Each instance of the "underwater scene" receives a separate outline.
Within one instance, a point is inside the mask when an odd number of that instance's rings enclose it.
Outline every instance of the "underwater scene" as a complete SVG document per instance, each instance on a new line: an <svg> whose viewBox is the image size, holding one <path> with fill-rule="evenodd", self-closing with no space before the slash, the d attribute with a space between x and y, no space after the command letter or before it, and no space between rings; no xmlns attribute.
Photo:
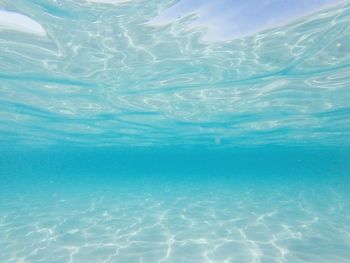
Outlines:
<svg viewBox="0 0 350 263"><path fill-rule="evenodd" d="M180 0L0 0L0 263L247 263L350 263L350 2L338 0L246 0Z"/></svg>

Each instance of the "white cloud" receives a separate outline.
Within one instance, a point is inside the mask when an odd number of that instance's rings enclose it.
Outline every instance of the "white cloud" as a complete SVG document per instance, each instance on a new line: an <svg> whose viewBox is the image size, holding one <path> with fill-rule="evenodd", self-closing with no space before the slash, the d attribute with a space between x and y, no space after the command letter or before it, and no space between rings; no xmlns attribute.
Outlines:
<svg viewBox="0 0 350 263"><path fill-rule="evenodd" d="M34 20L27 16L19 13L2 10L0 10L0 30L13 30L28 33L37 35L42 36L46 36L47 34L43 26Z"/></svg>
<svg viewBox="0 0 350 263"><path fill-rule="evenodd" d="M342 0L301 0L297 1L291 0L247 0L243 1L237 0L208 0L204 1L196 0L181 0L148 22L149 26L160 26L171 23L177 20L190 15L194 15L195 19L187 28L192 29L199 27L208 29L203 40L212 41L220 41L243 37L268 29L279 26L282 26L302 17L318 11L322 9L345 2Z"/></svg>
<svg viewBox="0 0 350 263"><path fill-rule="evenodd" d="M87 2L99 3L108 4L112 4L116 5L125 3L133 1L134 0L87 0Z"/></svg>

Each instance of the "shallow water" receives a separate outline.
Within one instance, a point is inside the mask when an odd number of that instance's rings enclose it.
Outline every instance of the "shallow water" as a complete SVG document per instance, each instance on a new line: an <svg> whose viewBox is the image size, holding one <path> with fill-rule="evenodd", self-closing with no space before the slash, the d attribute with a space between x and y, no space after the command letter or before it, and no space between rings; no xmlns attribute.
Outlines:
<svg viewBox="0 0 350 263"><path fill-rule="evenodd" d="M143 191L135 193L121 194L106 190L86 193L64 194L53 193L52 197L28 202L23 199L6 201L7 205L2 207L1 230L2 262L345 262L349 262L349 217L348 194L336 192L331 187L310 192L304 189L271 190L267 193L237 191L233 190L227 191L217 188L205 193L168 192L156 195Z"/></svg>
<svg viewBox="0 0 350 263"><path fill-rule="evenodd" d="M176 2L172 1L14 1L0 0L0 263L72 262L138 262L142 263L167 262L252 262L257 263L350 262L350 102L350 6L347 2L305 17L288 24L245 37L223 42L208 42L205 30L190 26L195 16L180 17L165 26L151 26L148 22ZM17 22L8 22L15 17Z"/></svg>
<svg viewBox="0 0 350 263"><path fill-rule="evenodd" d="M0 258L2 262L344 262L348 262L350 257L350 196L349 164L350 150L342 148L305 149L264 147L252 149L238 149L229 151L162 149L155 151L145 150L122 152L101 150L86 152L61 150L54 152L45 150L26 152L9 152L2 157L0 220L1 249Z"/></svg>

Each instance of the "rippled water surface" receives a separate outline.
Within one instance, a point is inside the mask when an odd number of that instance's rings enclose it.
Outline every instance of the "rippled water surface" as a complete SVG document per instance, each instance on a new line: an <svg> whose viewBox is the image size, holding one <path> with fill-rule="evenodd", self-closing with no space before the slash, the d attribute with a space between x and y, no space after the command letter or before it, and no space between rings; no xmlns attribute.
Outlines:
<svg viewBox="0 0 350 263"><path fill-rule="evenodd" d="M0 263L7 263L120 263L227 263L231 262L242 263L350 263L350 253L350 6L348 1L343 1L278 27L269 26L257 33L234 37L226 41L211 41L209 28L195 27L199 14L180 15L165 24L153 24L157 17L177 3L173 1L116 0L30 1L0 0Z"/></svg>
<svg viewBox="0 0 350 263"><path fill-rule="evenodd" d="M65 143L81 145L146 145L207 144L224 143L224 145L282 143L349 144L349 70L350 52L349 39L350 7L345 5L315 14L282 27L265 31L246 38L226 42L206 43L200 41L201 33L197 30L185 30L192 17L185 17L166 26L154 27L148 25L148 21L172 3L165 1L126 1L122 4L106 4L82 1L2 1L0 6L28 17L39 24L31 31L18 25L16 30L6 30L6 24L0 28L1 130L1 140L3 144L38 144L42 145Z"/></svg>

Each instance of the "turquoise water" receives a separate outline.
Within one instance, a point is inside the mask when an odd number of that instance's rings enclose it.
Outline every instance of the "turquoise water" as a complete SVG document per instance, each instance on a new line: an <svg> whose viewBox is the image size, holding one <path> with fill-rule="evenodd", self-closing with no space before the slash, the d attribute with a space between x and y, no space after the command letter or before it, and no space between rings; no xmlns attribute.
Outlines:
<svg viewBox="0 0 350 263"><path fill-rule="evenodd" d="M206 29L189 26L197 18L193 15L180 17L169 24L155 26L148 23L175 1L41 1L13 1L1 0L0 8L0 263L34 262L122 262L131 263L180 262L261 263L286 262L349 263L350 258L350 6L348 2L321 10L283 25L227 41L209 41Z"/></svg>

